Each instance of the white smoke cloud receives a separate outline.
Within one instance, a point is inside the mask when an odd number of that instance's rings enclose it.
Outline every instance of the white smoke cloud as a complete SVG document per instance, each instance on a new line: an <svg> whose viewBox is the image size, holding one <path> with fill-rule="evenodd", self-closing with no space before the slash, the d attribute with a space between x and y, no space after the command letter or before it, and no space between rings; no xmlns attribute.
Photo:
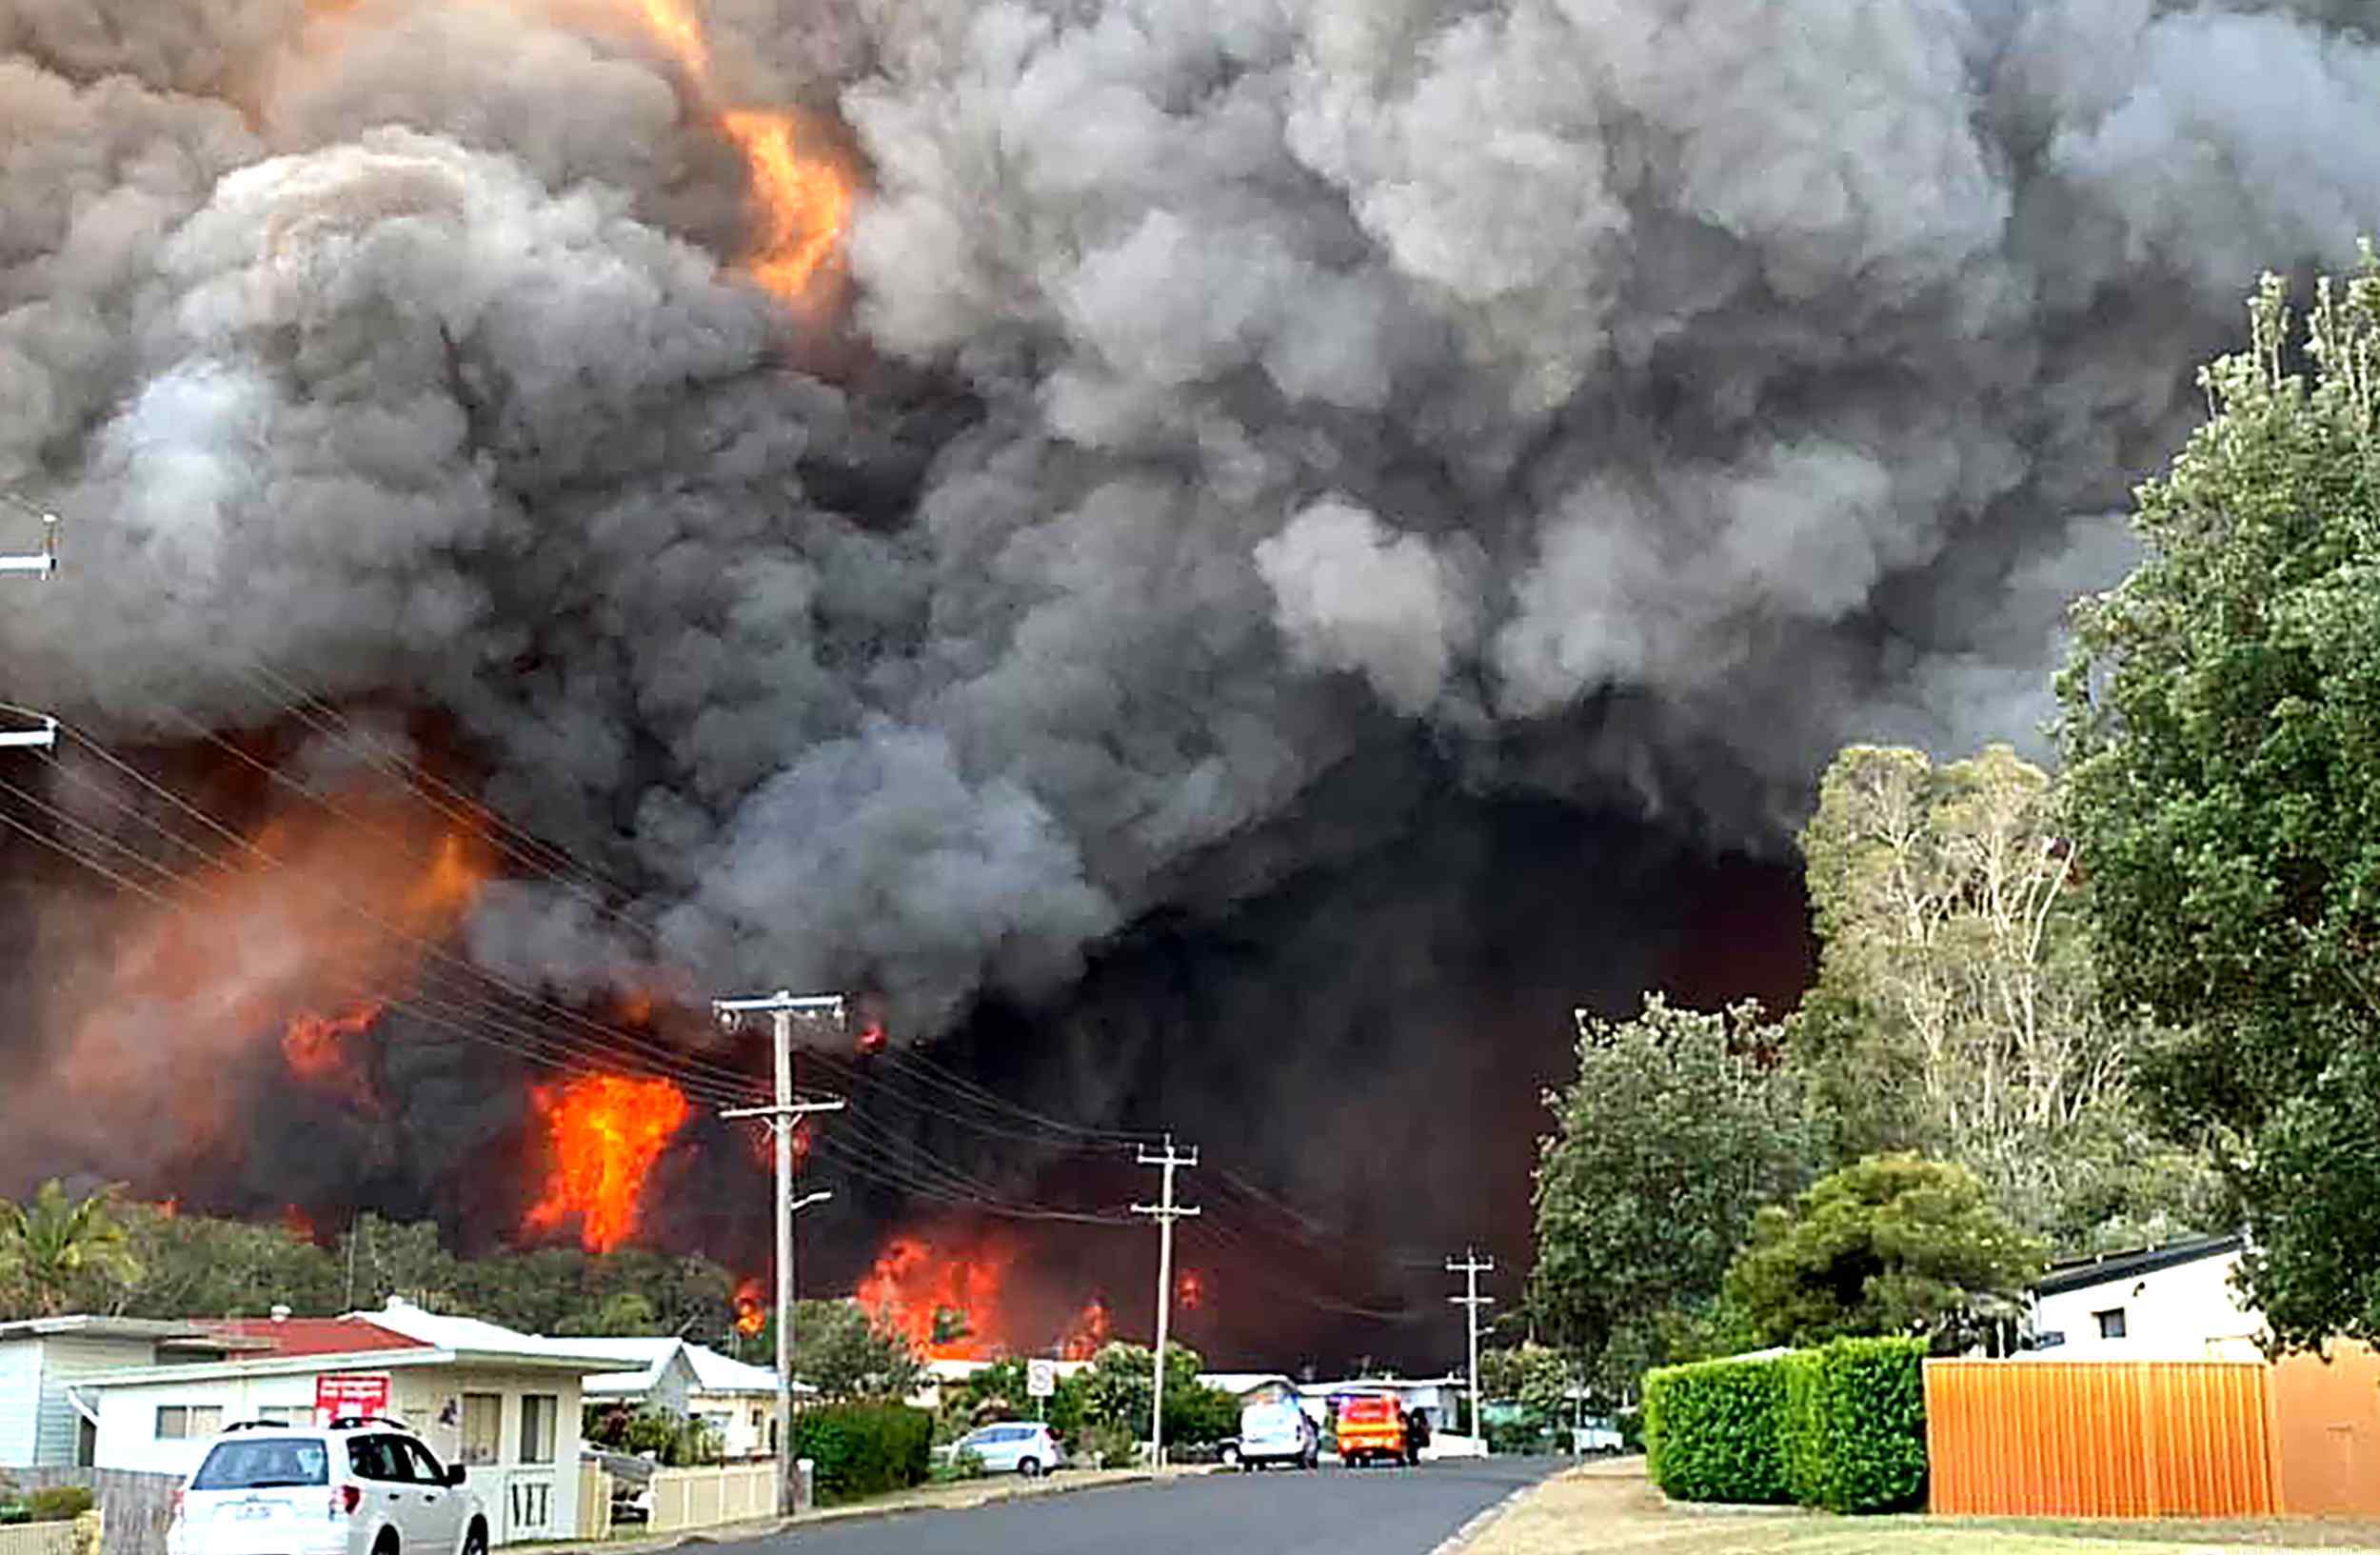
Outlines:
<svg viewBox="0 0 2380 1555"><path fill-rule="evenodd" d="M1458 573L1419 536L1396 535L1365 509L1327 499L1296 514L1280 534L1257 546L1256 565L1276 596L1278 623L1299 660L1324 668L1360 671L1389 706L1407 716L1423 712L1439 697L1457 655L1467 648L1474 614Z"/></svg>

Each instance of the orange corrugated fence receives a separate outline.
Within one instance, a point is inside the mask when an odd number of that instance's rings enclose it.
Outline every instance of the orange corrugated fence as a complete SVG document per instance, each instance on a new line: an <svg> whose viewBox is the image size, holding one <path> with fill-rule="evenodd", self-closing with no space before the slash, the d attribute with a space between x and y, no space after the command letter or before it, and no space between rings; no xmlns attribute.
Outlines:
<svg viewBox="0 0 2380 1555"><path fill-rule="evenodd" d="M2380 1517L2380 1355L2359 1343L2340 1342L2331 1345L2328 1357L2297 1354L2279 1362L2272 1374L2283 1510L2293 1515Z"/></svg>
<svg viewBox="0 0 2380 1555"><path fill-rule="evenodd" d="M2154 1362L1930 1361L1925 1375L1932 1509L1945 1514L2089 1517L2238 1517L2274 1514L2282 1509L2271 1369L2261 1363Z"/></svg>

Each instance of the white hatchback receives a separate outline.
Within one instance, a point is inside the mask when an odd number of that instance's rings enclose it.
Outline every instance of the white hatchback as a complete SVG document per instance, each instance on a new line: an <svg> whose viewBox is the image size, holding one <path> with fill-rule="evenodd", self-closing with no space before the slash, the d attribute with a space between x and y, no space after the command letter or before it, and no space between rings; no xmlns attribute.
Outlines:
<svg viewBox="0 0 2380 1555"><path fill-rule="evenodd" d="M216 1439L178 1496L167 1538L168 1555L486 1555L490 1529L483 1503L466 1485L463 1467L442 1465L416 1435L390 1421L341 1421L327 1429L261 1425L233 1427Z"/></svg>

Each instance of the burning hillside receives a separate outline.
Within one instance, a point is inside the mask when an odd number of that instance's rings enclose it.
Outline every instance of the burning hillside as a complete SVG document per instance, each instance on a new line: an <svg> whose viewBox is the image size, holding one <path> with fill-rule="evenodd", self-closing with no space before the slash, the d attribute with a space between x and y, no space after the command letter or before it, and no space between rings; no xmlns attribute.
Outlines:
<svg viewBox="0 0 2380 1555"><path fill-rule="evenodd" d="M67 720L57 757L0 754L0 949L31 991L0 1041L0 1190L75 1172L255 1214L434 1213L469 1239L619 1239L764 1256L764 1173L714 1111L762 1084L765 1058L704 1018L715 992L881 988L883 1024L836 1041L832 1079L871 1098L805 1167L843 1186L806 1228L818 1290L867 1279L887 1242L980 1210L1018 1235L892 1283L1007 1345L1059 1344L1092 1290L1136 1322L1146 1249L1104 1224L1140 1186L1095 1147L1171 1127L1258 1185L1200 1247L1204 1321L1278 1322L1296 1343L1369 1312L1445 1311L1410 1275L1479 1229L1413 1182L1519 1181L1574 1004L1623 1007L1655 980L1703 998L1796 993L1805 929L1784 847L1822 757L1853 738L1965 748L2035 728L2064 603L2124 563L2115 509L2196 409L2189 373L2262 267L2350 258L2380 113L2380 48L2333 2L1513 0L1156 8L1117 0L0 0L0 484L67 516L60 576L0 594L0 695ZM634 1108L573 1098L659 1080Z"/></svg>

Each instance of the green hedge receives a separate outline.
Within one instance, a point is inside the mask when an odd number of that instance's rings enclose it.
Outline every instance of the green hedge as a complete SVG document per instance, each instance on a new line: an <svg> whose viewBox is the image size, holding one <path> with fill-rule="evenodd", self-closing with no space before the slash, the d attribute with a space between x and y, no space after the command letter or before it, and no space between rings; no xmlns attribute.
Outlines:
<svg viewBox="0 0 2380 1555"><path fill-rule="evenodd" d="M933 1418L929 1412L895 1404L851 1403L807 1408L795 1415L793 1436L795 1455L814 1461L817 1493L822 1501L843 1502L922 1484L928 1474Z"/></svg>
<svg viewBox="0 0 2380 1555"><path fill-rule="evenodd" d="M1846 1513L1889 1510L1921 1505L1925 1492L1926 1471L1922 1367L1926 1346L1915 1340L1849 1339L1768 1361L1724 1361L1659 1369L1645 1379L1645 1416L1650 1472L1664 1492L1679 1500L1757 1503L1787 1501Z"/></svg>
<svg viewBox="0 0 2380 1555"><path fill-rule="evenodd" d="M1788 1450L1806 1453L1811 1465L1808 1487L1795 1486L1799 1501L1838 1512L1867 1512L1898 1509L1923 1505L1927 1472L1922 1367L1927 1346L1921 1341L1897 1339L1842 1339L1811 1353L1802 1367L1809 1375L1806 1423L1795 1423L1814 1445Z"/></svg>
<svg viewBox="0 0 2380 1555"><path fill-rule="evenodd" d="M1776 1503L1788 1500L1782 1446L1783 1370L1771 1362L1730 1360L1661 1368L1647 1375L1644 1392L1645 1435L1650 1475L1664 1492L1679 1500L1745 1503Z"/></svg>

